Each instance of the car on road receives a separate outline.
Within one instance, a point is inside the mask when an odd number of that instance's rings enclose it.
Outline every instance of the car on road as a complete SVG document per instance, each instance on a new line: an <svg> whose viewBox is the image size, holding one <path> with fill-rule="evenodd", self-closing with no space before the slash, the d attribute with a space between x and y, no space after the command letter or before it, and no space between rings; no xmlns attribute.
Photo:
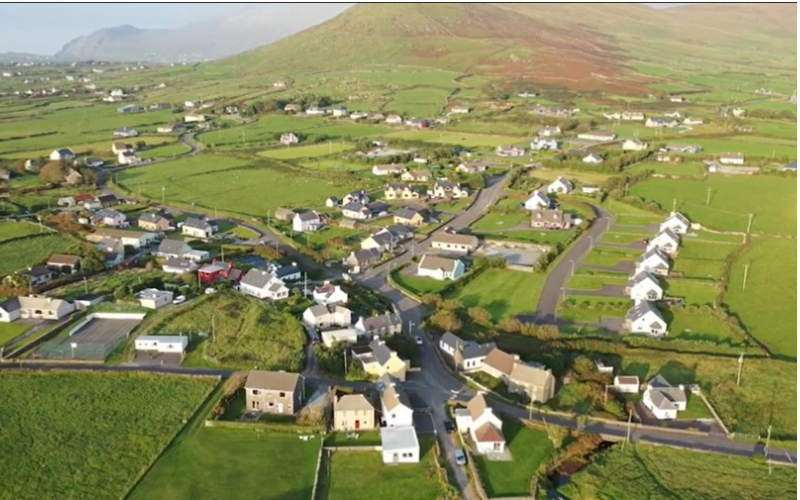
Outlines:
<svg viewBox="0 0 800 500"><path fill-rule="evenodd" d="M455 432L456 428L454 424L451 420L445 420L444 422L444 426L447 432L451 434Z"/></svg>
<svg viewBox="0 0 800 500"><path fill-rule="evenodd" d="M463 449L460 448L455 450L455 455L456 463L461 466L467 465L466 464L466 456L463 450Z"/></svg>
<svg viewBox="0 0 800 500"><path fill-rule="evenodd" d="M180 304L186 301L186 297L182 295L180 295L173 300L173 304Z"/></svg>
<svg viewBox="0 0 800 500"><path fill-rule="evenodd" d="M213 287L210 287L206 288L206 295L210 295L216 293L217 293L217 289Z"/></svg>
<svg viewBox="0 0 800 500"><path fill-rule="evenodd" d="M415 336L414 340L417 345L423 345L423 341L421 337L419 336Z"/></svg>

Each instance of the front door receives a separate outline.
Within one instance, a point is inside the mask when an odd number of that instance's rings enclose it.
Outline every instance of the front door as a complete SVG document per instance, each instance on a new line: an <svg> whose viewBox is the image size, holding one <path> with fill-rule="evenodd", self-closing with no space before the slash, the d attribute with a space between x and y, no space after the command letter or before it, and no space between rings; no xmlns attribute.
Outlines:
<svg viewBox="0 0 800 500"><path fill-rule="evenodd" d="M357 432L360 428L360 422L359 420L355 420L355 422L354 427Z"/></svg>
<svg viewBox="0 0 800 500"><path fill-rule="evenodd" d="M495 442L494 445L494 451L498 452L501 451L502 451L502 444L499 442Z"/></svg>
<svg viewBox="0 0 800 500"><path fill-rule="evenodd" d="M283 403L276 403L276 413L282 414L283 412Z"/></svg>

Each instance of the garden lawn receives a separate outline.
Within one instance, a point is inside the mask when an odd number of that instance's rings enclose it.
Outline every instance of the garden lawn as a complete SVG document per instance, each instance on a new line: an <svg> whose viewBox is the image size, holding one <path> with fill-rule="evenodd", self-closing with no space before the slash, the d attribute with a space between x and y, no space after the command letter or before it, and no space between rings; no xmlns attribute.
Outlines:
<svg viewBox="0 0 800 500"><path fill-rule="evenodd" d="M553 446L546 432L532 429L516 421L504 420L502 430L509 450L513 458L513 461L491 461L480 455L472 455L488 497L502 497L525 496L530 494L531 479L541 464L548 460L554 451Z"/></svg>
<svg viewBox="0 0 800 500"><path fill-rule="evenodd" d="M512 315L525 314L531 313L535 308L545 282L545 274L531 273L501 269L487 269L480 275L458 290L447 298L458 298L466 308L477 306L483 307L489 311L495 321Z"/></svg>
<svg viewBox="0 0 800 500"><path fill-rule="evenodd" d="M525 213L510 213L506 214L499 212L490 212L471 225L472 230L499 230L519 225L528 222L530 218L530 215Z"/></svg>
<svg viewBox="0 0 800 500"><path fill-rule="evenodd" d="M579 290L588 291L601 290L604 285L625 285L628 280L627 276L620 274L599 274L589 275L577 274L569 280L567 287L568 290Z"/></svg>
<svg viewBox="0 0 800 500"><path fill-rule="evenodd" d="M432 278L405 275L403 271L393 272L392 276L396 284L405 289L413 294L420 295L431 293L438 293L452 281L444 280L440 281Z"/></svg>
<svg viewBox="0 0 800 500"><path fill-rule="evenodd" d="M687 304L704 305L713 305L717 296L719 288L716 282L708 280L699 280L675 278L672 278L661 281L666 284L665 296L683 298Z"/></svg>
<svg viewBox="0 0 800 500"><path fill-rule="evenodd" d="M130 500L196 500L306 500L310 497L315 477L316 464L321 438L315 437L303 442L295 433L281 433L266 431L258 435L249 429L209 428L199 427L170 448L149 472L129 497Z"/></svg>
<svg viewBox="0 0 800 500"><path fill-rule="evenodd" d="M380 431L363 431L358 433L358 439L352 439L348 437L349 432L333 432L325 437L325 446L379 446L381 443Z"/></svg>
<svg viewBox="0 0 800 500"><path fill-rule="evenodd" d="M258 156L277 159L287 159L310 158L330 155L344 152L352 148L350 144L338 142L325 142L325 143L286 147L259 152Z"/></svg>
<svg viewBox="0 0 800 500"><path fill-rule="evenodd" d="M636 260L643 252L635 249L619 248L600 246L596 245L583 260L582 264L593 266L613 267L622 262L627 261L632 262Z"/></svg>
<svg viewBox="0 0 800 500"><path fill-rule="evenodd" d="M434 460L433 438L429 436L418 436L420 447L420 464L403 464L388 466L383 464L380 452L339 451L327 458L330 462L329 467L325 468L319 485L320 489L319 500L368 500L381 499L404 500L438 500L443 491L439 481Z"/></svg>
<svg viewBox="0 0 800 500"><path fill-rule="evenodd" d="M3 403L0 407L0 438L5 452L0 456L0 473L4 477L2 497L18 500L39 500L45 498L56 498L64 500L116 500L123 497L136 481L138 475L151 464L217 383L217 379L129 373L7 372L0 376L0 384L3 388Z"/></svg>
<svg viewBox="0 0 800 500"><path fill-rule="evenodd" d="M47 231L40 236L33 236L0 243L0 253L3 257L0 261L0 276L8 274L25 269L30 266L43 263L54 253L65 253L74 244L70 240Z"/></svg>
<svg viewBox="0 0 800 500"><path fill-rule="evenodd" d="M724 321L711 314L699 312L691 312L679 309L676 309L664 316L668 321L668 325L669 337L690 340L698 340L715 342L728 341L732 341L737 344L745 340L735 335Z"/></svg>
<svg viewBox="0 0 800 500"><path fill-rule="evenodd" d="M793 239L777 239L760 237L751 239L750 244L741 257L732 264L729 282L724 299L725 305L740 318L748 332L765 345L775 354L796 359L797 353L797 325L796 321L797 301L797 261L795 257L797 250L797 241ZM746 289L742 289L745 265L749 265Z"/></svg>
<svg viewBox="0 0 800 500"><path fill-rule="evenodd" d="M32 327L30 325L23 323L16 322L14 323L0 323L0 346L2 346L24 333Z"/></svg>
<svg viewBox="0 0 800 500"><path fill-rule="evenodd" d="M42 229L37 225L32 224L25 222L4 221L0 223L0 243L8 240L26 236L38 234L42 233Z"/></svg>
<svg viewBox="0 0 800 500"><path fill-rule="evenodd" d="M785 499L797 497L797 469L793 467L774 467L770 476L765 464L746 457L736 457L711 453L703 453L638 443L623 450L618 446L594 456L590 465L571 477L569 482L558 490L571 499L656 500L715 500L733 498L740 500Z"/></svg>
<svg viewBox="0 0 800 500"><path fill-rule="evenodd" d="M651 234L643 233L638 233L626 231L619 231L611 230L606 233L600 238L600 242L615 244L629 244L641 242L645 239L652 236Z"/></svg>

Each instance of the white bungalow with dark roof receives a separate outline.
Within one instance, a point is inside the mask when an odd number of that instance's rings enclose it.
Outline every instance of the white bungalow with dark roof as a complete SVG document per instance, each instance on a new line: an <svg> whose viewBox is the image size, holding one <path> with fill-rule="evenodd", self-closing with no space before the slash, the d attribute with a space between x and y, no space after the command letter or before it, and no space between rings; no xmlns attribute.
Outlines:
<svg viewBox="0 0 800 500"><path fill-rule="evenodd" d="M552 204L552 200L538 190L535 190L531 195L524 203L524 208L527 210L533 210L542 208L547 210Z"/></svg>
<svg viewBox="0 0 800 500"><path fill-rule="evenodd" d="M296 213L292 220L293 226L293 230L297 232L313 232L319 230L322 225L321 217L315 211L308 211L310 212Z"/></svg>
<svg viewBox="0 0 800 500"><path fill-rule="evenodd" d="M479 370L485 358L496 346L494 343L479 344L473 341L464 340L449 332L445 332L441 337L439 343L439 348L446 354L453 358L458 369L466 372Z"/></svg>
<svg viewBox="0 0 800 500"><path fill-rule="evenodd" d="M632 300L637 301L641 300L650 301L659 300L663 298L663 289L656 278L646 271L641 271L630 278L626 287L626 291Z"/></svg>
<svg viewBox="0 0 800 500"><path fill-rule="evenodd" d="M663 317L656 307L649 301L641 301L626 312L626 321L625 321L627 328L630 333L642 333L654 336L662 336L667 334L667 324Z"/></svg>
<svg viewBox="0 0 800 500"><path fill-rule="evenodd" d="M287 298L289 294L289 289L285 285L283 281L277 278L272 274L266 271L253 268L249 270L239 284L241 293L261 299L279 300Z"/></svg>
<svg viewBox="0 0 800 500"><path fill-rule="evenodd" d="M678 212L671 212L669 217L665 221L660 224L659 229L662 231L668 229L672 231L676 235L686 234L691 227L691 223L685 216Z"/></svg>
<svg viewBox="0 0 800 500"><path fill-rule="evenodd" d="M669 229L664 229L649 241L647 246L647 250L657 249L669 255L673 255L677 253L680 241L679 237Z"/></svg>
<svg viewBox="0 0 800 500"><path fill-rule="evenodd" d="M567 179L563 177L559 176L557 179L547 186L546 191L547 193L566 194L570 193L574 188L573 183Z"/></svg>
<svg viewBox="0 0 800 500"><path fill-rule="evenodd" d="M666 276L669 274L670 264L668 258L656 248L649 250L641 257L636 262L635 271L638 273L644 271L655 275Z"/></svg>
<svg viewBox="0 0 800 500"><path fill-rule="evenodd" d="M677 412L686 410L687 400L685 388L682 384L674 386L660 375L658 375L647 383L647 387L643 394L642 403L657 419L662 420L673 419L677 418Z"/></svg>
<svg viewBox="0 0 800 500"><path fill-rule="evenodd" d="M464 263L458 259L454 259L428 254L424 254L420 260L417 267L417 276L428 277L441 281L444 280L457 280L464 274L465 268Z"/></svg>
<svg viewBox="0 0 800 500"><path fill-rule="evenodd" d="M187 219L182 225L181 230L182 234L202 239L207 239L214 235L219 230L215 223L205 220L194 218Z"/></svg>

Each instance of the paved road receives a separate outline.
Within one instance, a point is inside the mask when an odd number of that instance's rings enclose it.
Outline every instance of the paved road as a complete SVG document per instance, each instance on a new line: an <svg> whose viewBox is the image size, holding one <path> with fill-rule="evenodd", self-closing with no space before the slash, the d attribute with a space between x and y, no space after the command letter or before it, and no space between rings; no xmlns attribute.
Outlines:
<svg viewBox="0 0 800 500"><path fill-rule="evenodd" d="M560 256L559 260L550 270L533 316L520 316L519 320L541 324L557 324L556 310L561 295L573 271L574 266L578 265L580 259L585 256L607 231L613 222L613 215L599 206L587 204L594 211L595 219L592 224L568 250Z"/></svg>

